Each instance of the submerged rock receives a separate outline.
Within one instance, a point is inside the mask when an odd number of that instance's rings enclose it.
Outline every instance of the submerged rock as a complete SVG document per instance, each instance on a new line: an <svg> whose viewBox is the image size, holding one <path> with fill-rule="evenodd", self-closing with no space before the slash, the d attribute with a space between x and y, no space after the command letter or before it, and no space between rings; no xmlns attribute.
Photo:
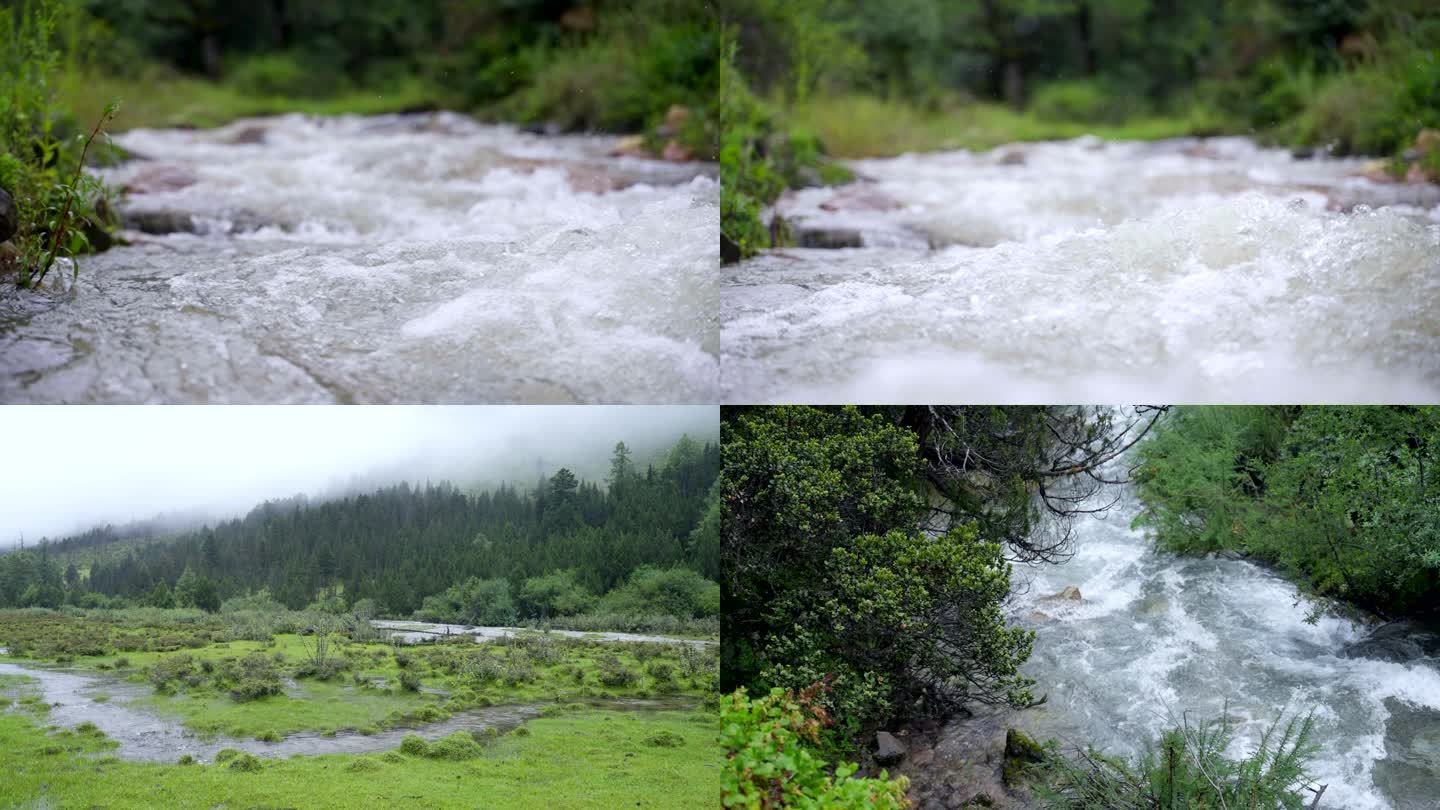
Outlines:
<svg viewBox="0 0 1440 810"><path fill-rule="evenodd" d="M1398 663L1406 663L1425 658L1440 657L1440 634L1411 621L1396 621L1378 627L1365 638L1347 647L1343 654L1350 658L1369 658Z"/></svg>
<svg viewBox="0 0 1440 810"><path fill-rule="evenodd" d="M163 235L175 233L194 233L196 228L193 216L187 211L171 209L139 209L127 208L122 210L122 226L128 229L154 235Z"/></svg>
<svg viewBox="0 0 1440 810"><path fill-rule="evenodd" d="M863 246L863 239L859 230L853 228L809 226L800 225L795 228L795 235L798 245L805 248L831 249L858 248Z"/></svg>
<svg viewBox="0 0 1440 810"><path fill-rule="evenodd" d="M1045 599L1078 601L1082 600L1082 595L1080 589L1076 586L1071 585L1065 587L1059 591L1046 597Z"/></svg>
<svg viewBox="0 0 1440 810"><path fill-rule="evenodd" d="M10 239L18 229L18 214L12 196L6 191L0 188L0 242L4 242Z"/></svg>
<svg viewBox="0 0 1440 810"><path fill-rule="evenodd" d="M876 733L876 744L875 759L877 763L888 766L898 764L908 752L908 748L904 742L888 732L883 731Z"/></svg>
<svg viewBox="0 0 1440 810"><path fill-rule="evenodd" d="M123 190L129 194L144 194L176 191L195 184L199 179L194 171L185 166L177 164L157 164L143 169L135 175L124 185Z"/></svg>

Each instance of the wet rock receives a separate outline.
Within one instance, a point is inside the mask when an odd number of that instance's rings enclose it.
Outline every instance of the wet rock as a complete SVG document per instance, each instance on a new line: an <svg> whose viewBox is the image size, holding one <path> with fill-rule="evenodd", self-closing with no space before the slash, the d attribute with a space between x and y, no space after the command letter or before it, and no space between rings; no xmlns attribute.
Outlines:
<svg viewBox="0 0 1440 810"><path fill-rule="evenodd" d="M620 138L613 149L608 154L613 157L632 157L649 158L654 156L644 147L644 137L640 135L632 135Z"/></svg>
<svg viewBox="0 0 1440 810"><path fill-rule="evenodd" d="M805 248L831 249L858 248L864 246L861 234L857 229L840 227L808 226L797 226L795 235L798 245Z"/></svg>
<svg viewBox="0 0 1440 810"><path fill-rule="evenodd" d="M904 742L888 732L883 731L876 733L876 749L874 757L877 763L888 766L897 764L908 754L908 748Z"/></svg>
<svg viewBox="0 0 1440 810"><path fill-rule="evenodd" d="M80 224L92 250L96 252L102 252L110 249L114 243L114 237L105 226L96 218L86 218L81 220Z"/></svg>
<svg viewBox="0 0 1440 810"><path fill-rule="evenodd" d="M720 253L722 263L727 264L736 263L740 261L740 248L736 243L722 233L720 239Z"/></svg>
<svg viewBox="0 0 1440 810"><path fill-rule="evenodd" d="M130 179L124 186L124 191L131 195L176 191L197 183L199 178L191 168L177 164L158 164L145 167Z"/></svg>
<svg viewBox="0 0 1440 810"><path fill-rule="evenodd" d="M1030 621L1038 623L1050 620L1051 617L1043 611L1035 610L1031 610L1027 617Z"/></svg>
<svg viewBox="0 0 1440 810"><path fill-rule="evenodd" d="M693 153L689 148L671 139L664 147L661 157L665 160L673 162L686 162L693 159Z"/></svg>
<svg viewBox="0 0 1440 810"><path fill-rule="evenodd" d="M564 129L558 122L550 121L527 124L522 126L521 131L528 134L548 136L555 136L563 133Z"/></svg>
<svg viewBox="0 0 1440 810"><path fill-rule="evenodd" d="M20 256L19 250L9 241L0 242L0 274L4 274L10 272L14 272L18 267ZM0 648L0 654L3 654L3 648Z"/></svg>
<svg viewBox="0 0 1440 810"><path fill-rule="evenodd" d="M171 209L143 209L127 208L122 211L122 224L124 228L154 235L162 235L176 233L193 233L197 230L194 218L189 212Z"/></svg>
<svg viewBox="0 0 1440 810"><path fill-rule="evenodd" d="M0 242L8 241L18 230L18 215L13 198L7 191L0 189Z"/></svg>
<svg viewBox="0 0 1440 810"><path fill-rule="evenodd" d="M664 121L655 131L660 138L674 138L686 126L690 117L690 110L683 105L675 104L668 109Z"/></svg>
<svg viewBox="0 0 1440 810"><path fill-rule="evenodd" d="M1023 783L1028 766L1045 762L1045 750L1030 737L1017 729L1011 728L1007 730L1004 753L1003 780L1007 787L1014 788Z"/></svg>
<svg viewBox="0 0 1440 810"><path fill-rule="evenodd" d="M1060 600L1081 601L1082 595L1078 587L1071 585L1064 588L1057 592L1046 597L1047 599Z"/></svg>
<svg viewBox="0 0 1440 810"><path fill-rule="evenodd" d="M265 126L251 125L243 127L225 141L230 144L239 145L256 145L265 143L268 136L268 130Z"/></svg>
<svg viewBox="0 0 1440 810"><path fill-rule="evenodd" d="M1428 628L1409 621L1396 621L1378 627L1365 638L1347 647L1343 654L1350 658L1369 658L1398 663L1406 663L1425 658L1440 657L1440 635Z"/></svg>
<svg viewBox="0 0 1440 810"><path fill-rule="evenodd" d="M1028 158L1026 152L1022 149L1013 147L1000 152L996 157L996 164L1004 166L1022 166L1026 164Z"/></svg>
<svg viewBox="0 0 1440 810"><path fill-rule="evenodd" d="M817 188L825 185L824 178L817 167L806 165L800 165L795 170L795 188Z"/></svg>
<svg viewBox="0 0 1440 810"><path fill-rule="evenodd" d="M823 210L834 212L882 212L903 209L903 204L889 195L872 187L857 184L842 189L819 206Z"/></svg>
<svg viewBox="0 0 1440 810"><path fill-rule="evenodd" d="M1292 148L1291 155L1293 159L1300 160L1308 160L1313 159L1316 155L1316 151L1313 147L1307 146Z"/></svg>

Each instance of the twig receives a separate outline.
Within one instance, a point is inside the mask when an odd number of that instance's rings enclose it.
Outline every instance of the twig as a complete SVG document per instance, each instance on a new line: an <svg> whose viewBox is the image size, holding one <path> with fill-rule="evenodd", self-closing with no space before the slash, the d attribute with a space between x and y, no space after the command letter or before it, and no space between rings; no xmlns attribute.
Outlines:
<svg viewBox="0 0 1440 810"><path fill-rule="evenodd" d="M65 205L51 235L51 242L44 264L37 275L31 279L35 284L42 283L57 258L60 240L66 231L71 210L90 145L100 132L102 128L116 113L117 107L114 103L107 106L86 140L71 183L67 190Z"/></svg>

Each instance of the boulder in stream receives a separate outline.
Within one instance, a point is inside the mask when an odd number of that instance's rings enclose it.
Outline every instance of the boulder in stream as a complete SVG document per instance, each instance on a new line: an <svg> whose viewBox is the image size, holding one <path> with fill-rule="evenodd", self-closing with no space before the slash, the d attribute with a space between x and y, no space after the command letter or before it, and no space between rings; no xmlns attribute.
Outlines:
<svg viewBox="0 0 1440 810"><path fill-rule="evenodd" d="M1363 639L1348 646L1343 653L1347 658L1370 658L1397 663L1407 663L1424 658L1440 657L1440 635L1430 629L1410 621L1395 621L1380 626Z"/></svg>
<svg viewBox="0 0 1440 810"><path fill-rule="evenodd" d="M130 178L123 188L126 194L144 194L177 191L197 183L199 179L195 172L187 167L179 164L154 164L146 167Z"/></svg>
<svg viewBox="0 0 1440 810"><path fill-rule="evenodd" d="M1049 595L1046 599L1057 600L1079 601L1083 599L1080 589L1076 586L1070 585L1053 594Z"/></svg>
<svg viewBox="0 0 1440 810"><path fill-rule="evenodd" d="M875 759L877 763L888 766L898 764L908 752L908 748L904 742L888 732L881 731L876 734L876 744Z"/></svg>
<svg viewBox="0 0 1440 810"><path fill-rule="evenodd" d="M858 248L863 247L863 240L860 231L851 228L796 225L795 236L799 246L805 248L833 249Z"/></svg>
<svg viewBox="0 0 1440 810"><path fill-rule="evenodd" d="M175 233L193 233L196 229L194 219L189 212L171 209L143 209L127 208L122 210L122 223L124 228L154 235L163 235Z"/></svg>

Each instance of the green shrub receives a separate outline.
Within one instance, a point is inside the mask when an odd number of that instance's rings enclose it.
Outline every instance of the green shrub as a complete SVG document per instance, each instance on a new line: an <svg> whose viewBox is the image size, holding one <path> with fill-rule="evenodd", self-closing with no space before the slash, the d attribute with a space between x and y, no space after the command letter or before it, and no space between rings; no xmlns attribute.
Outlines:
<svg viewBox="0 0 1440 810"><path fill-rule="evenodd" d="M673 748L682 746L685 742L683 738L669 731L663 731L649 736L644 739L645 744L655 747Z"/></svg>
<svg viewBox="0 0 1440 810"><path fill-rule="evenodd" d="M248 753L242 753L230 760L227 767L232 770L243 772L257 772L261 770L263 766L262 761L258 758Z"/></svg>
<svg viewBox="0 0 1440 810"><path fill-rule="evenodd" d="M775 807L874 808L898 810L908 805L904 796L909 782L903 777L890 781L884 771L878 779L854 779L858 765L841 762L831 770L815 750L829 716L814 702L815 689L797 694L774 688L767 697L751 702L743 688L721 698L721 742L727 756L721 779L721 804L728 807Z"/></svg>
<svg viewBox="0 0 1440 810"><path fill-rule="evenodd" d="M463 760L476 758L483 753L482 746L467 732L456 732L433 742L424 756L434 759L455 760Z"/></svg>
<svg viewBox="0 0 1440 810"><path fill-rule="evenodd" d="M321 98L335 95L346 89L348 84L342 72L324 63L314 54L286 51L249 56L230 72L229 81L238 88L253 95L309 98Z"/></svg>
<svg viewBox="0 0 1440 810"><path fill-rule="evenodd" d="M193 755L187 753L179 757L177 764L182 766L193 765L197 763L197 761Z"/></svg>
<svg viewBox="0 0 1440 810"><path fill-rule="evenodd" d="M414 734L407 734L403 739L400 748L401 752L414 756L429 756L430 744L423 738Z"/></svg>
<svg viewBox="0 0 1440 810"><path fill-rule="evenodd" d="M1060 122L1076 122L1088 124L1121 123L1144 112L1137 100L1143 96L1135 92L1128 92L1095 80L1049 81L1038 88L1030 103L1030 110L1041 120Z"/></svg>
<svg viewBox="0 0 1440 810"><path fill-rule="evenodd" d="M345 770L351 772L371 772L379 770L383 767L380 762L374 759L366 757L361 757L350 762L345 766Z"/></svg>
<svg viewBox="0 0 1440 810"><path fill-rule="evenodd" d="M624 665L619 659L613 656L609 656L599 661L599 679L604 686L614 688L625 687L633 685L639 680L638 674Z"/></svg>
<svg viewBox="0 0 1440 810"><path fill-rule="evenodd" d="M422 684L419 676L414 672L410 670L403 670L399 676L399 681L402 688L407 691L414 692L418 692Z"/></svg>
<svg viewBox="0 0 1440 810"><path fill-rule="evenodd" d="M226 748L218 752L215 757L215 764L224 764L234 759L244 753L236 749Z"/></svg>

